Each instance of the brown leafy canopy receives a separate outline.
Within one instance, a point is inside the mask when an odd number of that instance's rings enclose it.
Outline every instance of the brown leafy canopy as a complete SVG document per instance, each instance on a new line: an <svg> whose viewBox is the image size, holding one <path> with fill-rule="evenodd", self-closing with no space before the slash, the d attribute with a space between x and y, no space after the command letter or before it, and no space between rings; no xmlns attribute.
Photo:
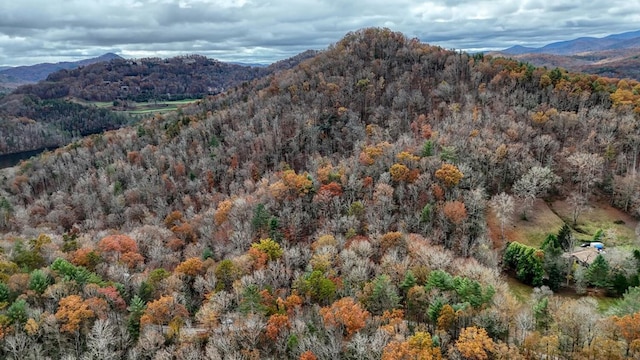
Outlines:
<svg viewBox="0 0 640 360"><path fill-rule="evenodd" d="M444 204L443 210L444 214L448 220L457 225L462 224L463 220L467 218L467 213L466 208L464 203L456 200L457 201L451 201Z"/></svg>

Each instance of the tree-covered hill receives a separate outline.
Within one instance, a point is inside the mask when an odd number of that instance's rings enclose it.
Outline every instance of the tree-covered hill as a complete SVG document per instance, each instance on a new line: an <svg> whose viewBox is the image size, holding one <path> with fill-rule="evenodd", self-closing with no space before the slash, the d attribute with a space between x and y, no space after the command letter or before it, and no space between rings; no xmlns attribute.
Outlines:
<svg viewBox="0 0 640 360"><path fill-rule="evenodd" d="M637 288L631 287L616 318L601 314L589 300L562 300L543 287L522 302L512 295L501 277L502 253L508 239L488 235L487 214L493 211L505 226L518 214L525 216L535 198L572 198L577 210L594 198L606 199L632 214L637 212L637 160L639 140L637 83L539 68L509 60L469 55L424 44L387 29L365 29L347 34L341 41L297 66L207 98L176 113L145 120L137 126L94 135L3 172L0 193L0 226L4 232L0 270L2 354L20 354L11 344L20 341L36 346L54 357L110 354L123 358L225 358L356 359L584 357L595 358L602 350L619 358L634 354ZM637 284L638 264L631 252L599 260L596 267L571 266L558 255L571 243L568 230L549 238L540 250L512 244L505 258L525 280L553 287L581 285L607 290Z"/></svg>
<svg viewBox="0 0 640 360"><path fill-rule="evenodd" d="M155 58L131 59L119 59L88 65L77 69L63 70L50 74L45 80L36 84L25 85L18 88L14 93L35 95L42 99L49 99L69 97L92 101L112 101L116 100L143 101L176 100L188 98L200 98L206 95L219 93L238 85L269 74L275 71L290 68L304 59L315 55L316 51L307 51L293 58L284 60L267 67L251 67L222 62L199 55L190 55L165 59Z"/></svg>
<svg viewBox="0 0 640 360"><path fill-rule="evenodd" d="M43 100L33 96L12 94L0 99L0 154L15 153L65 145L71 142L74 138L118 128L123 125L131 123L131 117L110 110L93 106L87 106L61 99Z"/></svg>
<svg viewBox="0 0 640 360"><path fill-rule="evenodd" d="M197 55L165 59L138 59L128 60L117 58L72 69L64 69L50 74L46 80L20 87L11 93L0 98L0 154L12 153L66 145L80 135L91 134L133 123L134 119L125 114L113 112L106 108L93 106L85 101L113 102L127 107L130 102L155 102L165 100L195 99L221 92L227 88L242 85L247 86L253 80L294 66L317 53L311 50L265 67L250 67L221 62ZM78 99L85 100L79 104Z"/></svg>

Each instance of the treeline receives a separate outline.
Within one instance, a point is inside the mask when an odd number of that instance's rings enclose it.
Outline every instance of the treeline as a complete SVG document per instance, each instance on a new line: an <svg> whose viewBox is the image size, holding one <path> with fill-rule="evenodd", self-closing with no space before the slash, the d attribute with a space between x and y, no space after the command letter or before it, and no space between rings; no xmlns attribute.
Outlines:
<svg viewBox="0 0 640 360"><path fill-rule="evenodd" d="M430 46L386 29L366 29L354 33L299 66L209 98L175 113L145 120L137 126L90 136L3 173L6 178L0 185L0 226L4 232L4 283L9 290L0 343L7 356L23 356L16 342L61 355L142 358L287 358L296 359L521 358L544 357L588 358L637 356L638 287L630 288L616 308L618 318L600 314L592 301L560 299L542 286L528 300L513 297L499 272L504 239L488 232L487 211L500 209L499 222L509 227L516 212L525 214L535 199L550 195L587 200L599 195L632 213L638 209L636 93L638 84L533 67L513 61L458 53ZM42 297L29 286L36 270L47 274ZM36 241L45 232L50 240Z"/></svg>

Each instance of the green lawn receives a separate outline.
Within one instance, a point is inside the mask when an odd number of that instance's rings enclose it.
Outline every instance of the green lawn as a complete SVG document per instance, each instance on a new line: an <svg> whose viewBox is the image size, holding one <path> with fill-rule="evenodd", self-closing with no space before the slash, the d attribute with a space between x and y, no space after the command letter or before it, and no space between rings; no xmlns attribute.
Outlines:
<svg viewBox="0 0 640 360"><path fill-rule="evenodd" d="M596 300L599 312L606 313L610 308L619 299L604 296L578 295L567 289L561 289L560 293L554 293L554 295L564 299L578 299L584 296L591 297ZM533 292L533 287L522 283L516 279L510 276L506 276L505 281L508 285L511 294L521 303L527 303L530 299Z"/></svg>
<svg viewBox="0 0 640 360"><path fill-rule="evenodd" d="M74 100L80 103L87 105L92 105L101 108L108 108L112 110L133 115L147 115L175 111L181 106L196 102L201 99L185 99L181 100L164 101L152 102L128 102L131 106L130 109L124 110L113 105L113 102L97 102L99 101L88 102L81 100Z"/></svg>

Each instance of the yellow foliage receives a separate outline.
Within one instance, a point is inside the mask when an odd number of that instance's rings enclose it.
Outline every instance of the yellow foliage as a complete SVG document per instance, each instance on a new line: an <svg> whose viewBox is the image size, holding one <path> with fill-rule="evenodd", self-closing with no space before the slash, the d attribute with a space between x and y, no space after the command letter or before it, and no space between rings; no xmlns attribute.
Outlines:
<svg viewBox="0 0 640 360"><path fill-rule="evenodd" d="M298 195L302 196L309 193L313 188L313 183L308 174L309 173L298 174L293 170L285 170L282 175L282 180L285 186L289 189L295 191Z"/></svg>
<svg viewBox="0 0 640 360"><path fill-rule="evenodd" d="M259 243L254 243L250 246L264 253L268 256L268 259L272 261L277 259L281 257L283 253L281 246L276 242L270 238L260 239Z"/></svg>
<svg viewBox="0 0 640 360"><path fill-rule="evenodd" d="M618 88L614 93L610 95L610 97L614 105L614 106L618 106L631 105L636 101L638 97L629 89Z"/></svg>
<svg viewBox="0 0 640 360"><path fill-rule="evenodd" d="M323 235L318 238L311 246L311 247L314 251L317 249L327 246L333 246L335 247L337 245L337 241L333 235L327 234L328 235Z"/></svg>
<svg viewBox="0 0 640 360"><path fill-rule="evenodd" d="M396 157L399 161L406 163L416 162L420 160L420 157L406 151L404 151L399 153Z"/></svg>
<svg viewBox="0 0 640 360"><path fill-rule="evenodd" d="M366 146L360 154L359 159L362 164L367 165L372 165L375 161L377 159L382 155L383 155L385 150L392 146L387 142L382 142L372 146Z"/></svg>
<svg viewBox="0 0 640 360"><path fill-rule="evenodd" d="M398 182L407 180L408 176L409 176L410 170L405 165L396 163L396 164L392 165L389 171L391 176L394 181Z"/></svg>
<svg viewBox="0 0 640 360"><path fill-rule="evenodd" d="M446 187L451 187L457 185L463 177L464 175L456 166L451 164L446 163L441 166L441 168L436 171L435 176L444 183Z"/></svg>
<svg viewBox="0 0 640 360"><path fill-rule="evenodd" d="M330 253L322 253L320 254L314 254L309 261L309 264L314 271L319 270L317 271L325 272L333 267L333 255Z"/></svg>
<svg viewBox="0 0 640 360"><path fill-rule="evenodd" d="M429 333L425 332L416 332L415 334L405 341L392 341L383 349L382 360L438 360L442 359L441 353L439 347L434 347L432 339Z"/></svg>
<svg viewBox="0 0 640 360"><path fill-rule="evenodd" d="M228 215L231 210L233 206L233 202L230 198L219 203L215 213L214 216L214 220L216 224L216 225L220 225L226 221L228 217Z"/></svg>
<svg viewBox="0 0 640 360"><path fill-rule="evenodd" d="M175 270L176 273L181 273L185 275L195 277L203 271L203 262L199 257L193 257L186 260L178 265Z"/></svg>
<svg viewBox="0 0 640 360"><path fill-rule="evenodd" d="M25 331L28 335L32 336L38 333L39 329L40 328L38 324L33 318L29 318L24 326Z"/></svg>

